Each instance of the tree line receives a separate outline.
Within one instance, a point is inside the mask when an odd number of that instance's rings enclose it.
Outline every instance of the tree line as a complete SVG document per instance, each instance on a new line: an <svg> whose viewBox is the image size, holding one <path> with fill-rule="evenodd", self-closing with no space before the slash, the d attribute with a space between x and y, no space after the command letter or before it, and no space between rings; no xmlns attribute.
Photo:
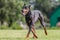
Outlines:
<svg viewBox="0 0 60 40"><path fill-rule="evenodd" d="M17 21L18 20L22 21L23 22L24 22L24 18L21 14L21 10L23 5L25 4L23 3L30 4L28 3L32 0L0 0L0 21L1 25L3 25L5 21L7 23L9 27L13 24L12 23ZM35 0L34 2L35 6L34 4L34 9L36 9L40 10L46 14L48 16L49 13L54 9L55 9L56 5L50 4L55 1L45 0ZM60 4L60 0L58 1ZM57 5L59 4L57 3L56 3Z"/></svg>

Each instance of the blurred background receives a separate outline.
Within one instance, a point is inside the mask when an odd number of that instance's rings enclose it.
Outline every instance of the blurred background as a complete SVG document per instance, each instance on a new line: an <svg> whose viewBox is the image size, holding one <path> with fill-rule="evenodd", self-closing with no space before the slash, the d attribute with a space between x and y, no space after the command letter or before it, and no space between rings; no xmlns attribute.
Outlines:
<svg viewBox="0 0 60 40"><path fill-rule="evenodd" d="M18 30L23 29L27 29L27 27L24 16L22 15L21 14L22 6L23 8L24 3L28 5L31 5L31 10L35 10L36 9L41 11L44 16L46 24L47 29L48 28L52 28L52 27L56 28L60 26L60 0L0 0L0 29L17 29ZM39 19L35 26L36 29L42 28L39 22Z"/></svg>

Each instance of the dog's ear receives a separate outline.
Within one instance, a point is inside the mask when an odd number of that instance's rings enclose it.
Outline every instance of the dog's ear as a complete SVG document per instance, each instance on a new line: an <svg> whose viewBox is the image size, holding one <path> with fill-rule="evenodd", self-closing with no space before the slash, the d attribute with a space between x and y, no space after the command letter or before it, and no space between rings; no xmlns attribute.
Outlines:
<svg viewBox="0 0 60 40"><path fill-rule="evenodd" d="M29 5L29 9L31 6L32 5Z"/></svg>
<svg viewBox="0 0 60 40"><path fill-rule="evenodd" d="M24 5L25 6L26 6L25 2Z"/></svg>

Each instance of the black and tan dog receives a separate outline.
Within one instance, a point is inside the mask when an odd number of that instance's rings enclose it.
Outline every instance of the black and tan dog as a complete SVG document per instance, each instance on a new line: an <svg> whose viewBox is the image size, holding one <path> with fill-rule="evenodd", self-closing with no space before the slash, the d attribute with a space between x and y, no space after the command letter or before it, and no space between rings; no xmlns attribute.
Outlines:
<svg viewBox="0 0 60 40"><path fill-rule="evenodd" d="M36 38L38 38L36 34L34 26L36 21L39 20L40 20L42 26L43 26L46 36L47 34L47 32L45 26L44 18L42 14L39 10L35 10L31 11L30 8L30 4L28 7L25 3L22 9L22 13L25 17L26 22L29 28L28 34L27 34L26 38L29 38L29 35L31 31L33 33L33 37Z"/></svg>

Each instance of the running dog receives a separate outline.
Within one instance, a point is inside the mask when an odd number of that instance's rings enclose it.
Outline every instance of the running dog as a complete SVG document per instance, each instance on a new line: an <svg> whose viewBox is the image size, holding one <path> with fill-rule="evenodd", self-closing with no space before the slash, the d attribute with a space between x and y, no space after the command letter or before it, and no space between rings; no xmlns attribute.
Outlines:
<svg viewBox="0 0 60 40"><path fill-rule="evenodd" d="M36 10L31 11L30 8L30 4L29 6L25 4L24 5L22 8L22 15L26 16L25 17L26 22L28 26L29 30L27 34L26 38L29 38L30 31L31 32L33 33L33 37L36 38L38 38L36 34L34 26L37 20L39 20L44 29L45 34L47 35L47 33L45 25L44 18L41 12L42 11Z"/></svg>

